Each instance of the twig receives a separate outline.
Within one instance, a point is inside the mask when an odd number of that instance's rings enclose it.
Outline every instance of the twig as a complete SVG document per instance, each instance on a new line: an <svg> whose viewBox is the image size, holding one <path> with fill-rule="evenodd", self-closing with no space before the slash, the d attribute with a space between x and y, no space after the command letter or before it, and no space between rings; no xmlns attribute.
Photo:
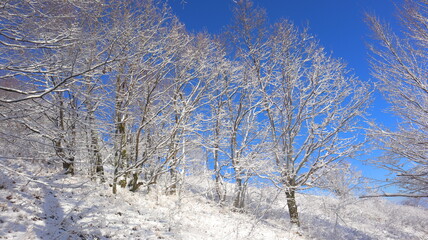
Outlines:
<svg viewBox="0 0 428 240"><path fill-rule="evenodd" d="M419 198L428 198L428 195L419 195L403 194L381 194L377 195L368 195L358 197L360 198L368 198L385 197L402 197Z"/></svg>

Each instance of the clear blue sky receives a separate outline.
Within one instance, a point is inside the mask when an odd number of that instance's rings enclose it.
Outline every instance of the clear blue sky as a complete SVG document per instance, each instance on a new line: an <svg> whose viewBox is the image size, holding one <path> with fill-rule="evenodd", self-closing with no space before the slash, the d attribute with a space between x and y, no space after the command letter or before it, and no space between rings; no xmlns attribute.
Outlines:
<svg viewBox="0 0 428 240"><path fill-rule="evenodd" d="M256 5L266 9L271 24L283 17L291 20L298 26L302 27L309 26L311 34L315 34L323 47L334 56L343 60L353 72L357 76L362 80L371 80L370 69L368 62L368 51L365 43L370 40L370 31L364 20L364 13L374 13L381 18L394 25L396 10L394 4L401 1L385 0L252 0ZM169 0L174 12L186 26L189 31L196 32L204 30L213 34L221 32L222 28L230 23L233 0ZM383 113L387 105L379 93L376 93L372 108L369 111L372 117L378 122L390 127L394 125L396 121L391 115ZM357 167L362 170L365 176L375 178L383 178L386 172L356 163Z"/></svg>

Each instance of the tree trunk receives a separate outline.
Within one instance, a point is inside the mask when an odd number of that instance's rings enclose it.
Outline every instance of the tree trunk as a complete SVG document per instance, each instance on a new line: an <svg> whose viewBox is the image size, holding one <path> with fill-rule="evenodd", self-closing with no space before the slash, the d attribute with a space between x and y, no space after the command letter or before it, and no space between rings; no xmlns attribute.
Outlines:
<svg viewBox="0 0 428 240"><path fill-rule="evenodd" d="M130 183L130 191L135 192L137 191L142 184L141 182L138 182L139 177L140 173L141 172L137 171L135 172L134 172L132 176L133 176L133 177Z"/></svg>
<svg viewBox="0 0 428 240"><path fill-rule="evenodd" d="M105 183L104 173L104 169L100 153L97 151L98 152L94 152L96 159L96 163L95 161L96 167L96 174L99 178L100 176L101 182Z"/></svg>
<svg viewBox="0 0 428 240"><path fill-rule="evenodd" d="M69 174L74 175L74 157L72 156L71 155L68 159L67 157L67 161L64 161L63 164L63 169L65 170L65 174Z"/></svg>
<svg viewBox="0 0 428 240"><path fill-rule="evenodd" d="M119 75L117 76L115 94L116 92L115 101L115 114L114 118L115 120L114 151L115 153L114 164L113 189L114 195L117 191L116 186L119 183L122 187L126 187L126 183L127 173L124 173L124 179L119 180L119 171L124 169L126 163L128 159L127 144L128 144L127 139L126 131L127 127L126 121L127 117L126 106L126 89L127 87L126 80L122 79L122 74L124 74L125 63L121 62L119 66Z"/></svg>
<svg viewBox="0 0 428 240"><path fill-rule="evenodd" d="M71 123L69 127L69 131L71 131L70 136L71 137L67 145L67 153L68 157L67 160L68 161L63 164L64 168L68 174L74 175L75 171L75 163L76 145L76 138L77 132L76 128L77 118L77 101L75 97L71 94L70 93L71 97L70 105L71 107Z"/></svg>
<svg viewBox="0 0 428 240"><path fill-rule="evenodd" d="M65 172L65 174L69 174L74 175L74 156L70 156L70 147L71 143L67 144L65 140L66 129L65 125L64 100L62 94L63 93L58 93L59 109L57 124L61 132L59 139L59 140L54 141L56 154L62 159L63 163L62 162L63 169ZM72 129L73 133L71 134L75 134L75 129ZM74 140L74 136L71 138ZM71 127L75 127L74 125Z"/></svg>
<svg viewBox="0 0 428 240"><path fill-rule="evenodd" d="M237 178L236 183L237 189L236 196L234 201L234 205L233 206L238 209L242 209L244 208L245 194L245 186L244 186L241 178Z"/></svg>
<svg viewBox="0 0 428 240"><path fill-rule="evenodd" d="M221 169L219 161L218 152L218 146L216 143L214 153L214 163L215 183L215 187L216 193L220 203L221 204L225 201L226 197L226 192L223 186L221 174Z"/></svg>
<svg viewBox="0 0 428 240"><path fill-rule="evenodd" d="M101 180L101 182L105 182L104 175L104 169L102 161L102 158L98 143L98 138L96 130L94 129L95 123L94 111L92 106L93 105L88 103L87 106L92 110L87 114L89 114L90 138L90 149L89 147L90 154L92 159L91 164L93 164L91 167L91 175L95 175L95 177L99 177Z"/></svg>
<svg viewBox="0 0 428 240"><path fill-rule="evenodd" d="M112 190L113 194L116 194L117 192L117 181L118 179L117 174L118 170L116 165L114 172L113 182L112 186Z"/></svg>
<svg viewBox="0 0 428 240"><path fill-rule="evenodd" d="M168 187L166 193L168 195L172 195L177 193L177 189L178 177L177 178L178 173L176 169L175 170L175 166L171 166L170 171L171 179L171 183Z"/></svg>
<svg viewBox="0 0 428 240"><path fill-rule="evenodd" d="M297 206L295 196L295 189L289 188L291 189L286 190L287 203L289 212L290 219L290 223L295 226L300 227L300 223L299 218Z"/></svg>

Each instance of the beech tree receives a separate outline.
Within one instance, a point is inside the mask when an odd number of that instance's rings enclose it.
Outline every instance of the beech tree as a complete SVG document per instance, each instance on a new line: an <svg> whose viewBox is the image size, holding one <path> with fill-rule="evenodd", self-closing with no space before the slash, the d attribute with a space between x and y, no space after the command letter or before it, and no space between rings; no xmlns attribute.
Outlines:
<svg viewBox="0 0 428 240"><path fill-rule="evenodd" d="M180 51L174 64L173 74L171 80L172 86L170 96L171 113L172 121L168 151L170 173L173 180L171 188L173 193L177 187L174 185L180 182L176 176L178 172L184 173L184 171L182 163L187 153L186 149L192 150L191 145L202 146L197 140L205 125L203 108L209 105L217 96L210 93L220 86L219 77L222 73L224 66L224 57L223 52L219 50L219 46L206 34L199 34L195 36L189 35L186 39L187 44L180 44Z"/></svg>
<svg viewBox="0 0 428 240"><path fill-rule="evenodd" d="M40 135L28 128L25 120L34 113L36 105L34 104L26 104L20 103L8 104L0 103L0 134L1 156L4 158L10 158L19 157L37 159L41 157L36 149L42 149L51 144L40 138ZM0 85L9 88L24 88L23 83L15 78L9 79L0 79ZM1 96L7 99L12 99L18 97L19 94L2 90L0 90L0 96Z"/></svg>
<svg viewBox="0 0 428 240"><path fill-rule="evenodd" d="M165 124L170 102L165 99L170 88L166 75L171 74L173 61L183 40L180 31L181 27L173 16L169 13L168 9L159 7L151 1L144 1L132 4L116 3L122 7L116 8L111 19L113 28L117 31L117 37L121 39L118 44L121 57L113 67L109 79L112 83L110 87L110 111L114 113L112 129L112 139L114 139L113 158L114 169L113 192L116 193L116 184L119 183L123 187L129 184L130 190L135 191L142 185L154 184L156 179L163 170L164 163L158 162L163 156L154 157L156 154L160 154L166 145L167 140L161 138L167 138L162 130L155 134L156 128ZM149 164L151 168L150 177L145 176L147 181L139 181L140 174ZM132 176L131 180L127 181L130 174Z"/></svg>
<svg viewBox="0 0 428 240"><path fill-rule="evenodd" d="M264 123L260 118L262 111L261 107L262 99L258 86L257 80L261 73L261 62L267 57L265 46L267 34L267 28L265 12L259 9L253 10L251 1L240 1L233 10L233 21L224 34L225 47L231 54L236 65L240 66L231 76L225 79L223 99L225 118L225 129L227 133L222 135L222 138L227 141L226 148L220 148L229 160L231 175L235 183L235 194L233 204L234 207L240 209L244 208L247 188L248 183L251 177L259 170L263 158L259 153L263 152L262 148L265 141Z"/></svg>
<svg viewBox="0 0 428 240"><path fill-rule="evenodd" d="M383 23L376 17L371 15L367 16L367 20L375 36L375 42L369 46L372 53L371 63L373 75L378 81L378 85L384 96L391 105L390 111L400 119L396 129L391 129L373 124L371 134L375 141L376 146L384 151L384 155L377 159L373 163L391 172L393 176L388 184L393 184L401 188L401 192L381 195L385 196L428 197L428 78L428 29L427 25L428 19L428 0L406 0L400 12L399 19L401 26L401 32L397 34L393 32L387 24Z"/></svg>
<svg viewBox="0 0 428 240"><path fill-rule="evenodd" d="M270 59L272 63L270 69L273 78L267 83L262 82L263 90L270 93L265 95L266 115L269 120L275 161L279 177L276 181L284 186L292 224L299 225L297 206L295 200L295 190L311 186L314 174L333 163L352 156L359 148L361 141L358 137L359 133L358 123L367 106L370 95L370 88L350 75L342 62L327 55L311 36L304 31L300 32L291 24L287 22L279 22L275 27L275 32L272 36L271 41L272 46Z"/></svg>
<svg viewBox="0 0 428 240"><path fill-rule="evenodd" d="M88 33L86 23L97 21L103 8L97 3L81 2L73 4L62 1L34 1L30 2L14 1L8 1L3 4L1 9L0 58L0 79L7 81L14 79L21 83L12 87L1 86L2 91L13 93L13 95L3 95L0 100L2 105L19 112L23 109L28 109L27 113L16 119L33 135L37 135L50 141L52 145L51 151L63 162L64 170L70 173L74 173L74 160L76 153L77 121L79 102L72 90L84 75L90 73L109 62L108 58L100 57L91 64L85 63L85 54L84 47L91 41L102 35L102 29ZM33 149L41 147L33 145Z"/></svg>
<svg viewBox="0 0 428 240"><path fill-rule="evenodd" d="M201 126L205 129L199 137L199 144L203 146L208 154L209 158L212 162L213 168L213 173L215 181L215 194L221 205L226 200L227 192L225 184L225 174L226 170L229 165L224 149L226 149L228 144L224 136L228 130L226 126L227 124L228 113L226 104L228 99L231 99L228 97L233 91L233 87L230 87L230 81L235 78L237 68L233 66L233 62L225 60L223 69L219 72L217 82L217 88L211 88L210 94L212 99L209 104L207 112L210 112L205 116L208 118L205 124Z"/></svg>
<svg viewBox="0 0 428 240"><path fill-rule="evenodd" d="M271 170L260 177L267 177L272 180L274 184L285 191L290 216L290 220L293 225L300 225L295 194L298 190L310 187L319 175L314 175L334 163L351 156L358 150L361 141L358 137L358 122L363 114L369 100L370 88L351 75L342 62L326 54L324 50L306 30L300 31L288 21L283 20L272 26L266 26L264 10L253 7L251 1L240 1L236 10L237 27L234 33L241 39L238 52L244 53L242 57L244 65L252 71L250 82L255 82L261 97L259 109L263 112L263 118L266 122L271 150L264 154L270 154L270 158L273 162Z"/></svg>
<svg viewBox="0 0 428 240"><path fill-rule="evenodd" d="M0 36L1 52L0 56L1 60L0 66L1 72L0 78L4 79L13 77L23 81L27 85L38 86L34 88L14 88L2 87L1 90L18 93L14 99L0 99L5 103L24 101L30 99L40 98L58 89L65 84L76 80L76 78L101 67L114 60L114 56L101 58L90 66L79 68L82 52L77 48L85 39L83 34L87 18L99 18L98 11L102 9L100 3L80 1L71 3L62 1L34 1L30 2L14 1L6 1L0 9L1 13ZM53 83L46 82L47 76L58 76L66 70L69 72ZM100 51L109 51L107 48ZM93 33L92 37L97 36Z"/></svg>

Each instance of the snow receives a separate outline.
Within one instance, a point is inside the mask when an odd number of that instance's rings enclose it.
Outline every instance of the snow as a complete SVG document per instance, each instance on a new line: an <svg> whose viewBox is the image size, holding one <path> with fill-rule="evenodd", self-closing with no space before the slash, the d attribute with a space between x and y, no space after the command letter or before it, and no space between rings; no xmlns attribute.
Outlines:
<svg viewBox="0 0 428 240"><path fill-rule="evenodd" d="M197 177L188 178L184 189L180 195L166 196L156 189L149 192L142 191L134 193L120 187L117 195L113 195L108 183L101 184L91 181L86 175L65 176L57 168L34 162L16 160L12 161L1 160L0 181L0 239L182 239L186 240L197 239L288 239L298 240L305 239L428 239L428 213L427 209L410 206L397 205L381 199L339 199L327 196L298 195L299 208L302 224L301 229L293 229L288 222L286 203L283 194L275 195L273 189L251 189L249 208L244 212L232 211L227 202L223 207L209 197L209 179L202 180Z"/></svg>

